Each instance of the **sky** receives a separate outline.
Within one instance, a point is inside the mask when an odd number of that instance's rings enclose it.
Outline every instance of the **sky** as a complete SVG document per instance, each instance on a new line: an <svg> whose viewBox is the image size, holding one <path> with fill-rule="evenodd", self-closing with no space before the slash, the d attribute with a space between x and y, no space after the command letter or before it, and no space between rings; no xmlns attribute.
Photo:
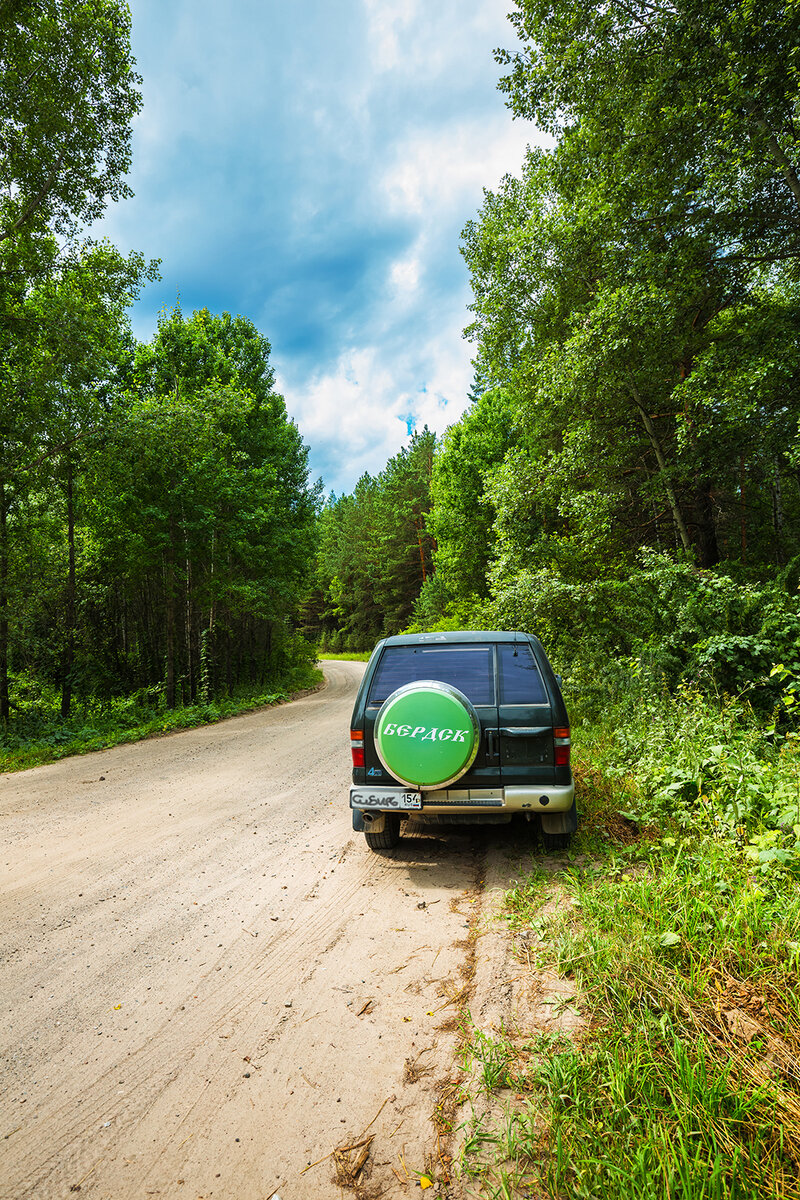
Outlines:
<svg viewBox="0 0 800 1200"><path fill-rule="evenodd" d="M119 248L161 259L162 282L148 286L132 313L137 338L151 340L159 311L179 300L185 315L200 307L247 316L270 341L278 385L308 447L312 480L321 477L326 491L349 492L365 470L376 475L416 429L426 425L440 433L465 411L475 350L461 335L470 318L468 273L459 252L460 232L506 173L519 174L526 145L538 140L533 126L512 118L496 85L501 73L492 50L516 44L507 15L513 0L293 0L212 0L132 0L133 50L143 82L143 110L135 120L130 184L136 195L114 206L92 234L108 236Z"/></svg>

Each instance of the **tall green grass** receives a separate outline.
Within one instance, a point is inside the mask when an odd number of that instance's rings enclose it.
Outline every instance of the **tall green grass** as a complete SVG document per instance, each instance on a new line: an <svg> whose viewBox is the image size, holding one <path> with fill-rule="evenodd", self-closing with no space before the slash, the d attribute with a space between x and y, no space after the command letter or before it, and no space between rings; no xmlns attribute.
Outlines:
<svg viewBox="0 0 800 1200"><path fill-rule="evenodd" d="M370 651L353 651L340 653L324 652L318 654L319 661L352 661L367 662L371 655Z"/></svg>
<svg viewBox="0 0 800 1200"><path fill-rule="evenodd" d="M656 681L631 675L625 687L609 687L606 707L583 716L580 694L573 699L574 742L584 769L618 784L617 808L642 823L723 837L745 847L749 856L762 872L776 865L800 870L800 741L780 702L773 715L755 712L745 694L735 697L707 694L696 685L682 684L671 694Z"/></svg>
<svg viewBox="0 0 800 1200"><path fill-rule="evenodd" d="M16 771L54 761L75 754L84 754L175 730L196 727L287 700L292 692L315 686L322 680L322 671L309 665L303 664L273 683L269 690L243 692L233 697L167 709L157 689L145 690L132 696L75 704L75 714L68 721L60 717L58 694L39 685L22 693L11 726L0 734L0 772Z"/></svg>
<svg viewBox="0 0 800 1200"><path fill-rule="evenodd" d="M800 894L784 875L753 875L751 865L732 845L704 837L690 836L638 842L599 861L566 869L557 880L566 900L541 927L538 961L575 980L588 1031L576 1044L568 1042L527 1065L516 1077L516 1086L532 1093L532 1107L548 1115L549 1151L540 1173L551 1194L620 1200L633 1196L720 1200L761 1196L800 1197L800 941ZM527 883L508 895L509 920L518 928L539 917L541 884Z"/></svg>

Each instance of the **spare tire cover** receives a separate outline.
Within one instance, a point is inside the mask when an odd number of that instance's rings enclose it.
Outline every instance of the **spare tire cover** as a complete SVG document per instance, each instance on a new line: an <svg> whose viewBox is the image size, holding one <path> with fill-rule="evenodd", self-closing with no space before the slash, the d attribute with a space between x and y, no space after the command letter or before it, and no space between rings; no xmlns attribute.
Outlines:
<svg viewBox="0 0 800 1200"><path fill-rule="evenodd" d="M386 699L377 716L374 728L374 742L379 759L389 773L404 784L419 788L442 788L454 782L469 769L476 756L480 740L480 723L475 709L466 696L453 686L438 681L424 680L401 686Z"/></svg>

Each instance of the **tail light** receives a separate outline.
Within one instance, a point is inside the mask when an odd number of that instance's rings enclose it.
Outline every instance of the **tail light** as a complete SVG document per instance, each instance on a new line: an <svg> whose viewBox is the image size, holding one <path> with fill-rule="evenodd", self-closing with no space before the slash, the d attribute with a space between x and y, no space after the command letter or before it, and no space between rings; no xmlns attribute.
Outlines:
<svg viewBox="0 0 800 1200"><path fill-rule="evenodd" d="M350 730L352 762L354 767L365 767L364 750L363 730Z"/></svg>
<svg viewBox="0 0 800 1200"><path fill-rule="evenodd" d="M570 762L571 739L569 727L557 727L553 729L554 747L554 766L569 766Z"/></svg>

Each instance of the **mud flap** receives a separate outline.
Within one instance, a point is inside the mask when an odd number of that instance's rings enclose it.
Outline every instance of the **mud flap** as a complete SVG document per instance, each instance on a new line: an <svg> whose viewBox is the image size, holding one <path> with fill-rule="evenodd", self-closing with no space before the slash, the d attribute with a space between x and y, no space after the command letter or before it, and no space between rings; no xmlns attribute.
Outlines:
<svg viewBox="0 0 800 1200"><path fill-rule="evenodd" d="M577 828L577 811L575 801L569 810L563 812L541 813L540 817L542 831L548 834L563 834L575 832Z"/></svg>

